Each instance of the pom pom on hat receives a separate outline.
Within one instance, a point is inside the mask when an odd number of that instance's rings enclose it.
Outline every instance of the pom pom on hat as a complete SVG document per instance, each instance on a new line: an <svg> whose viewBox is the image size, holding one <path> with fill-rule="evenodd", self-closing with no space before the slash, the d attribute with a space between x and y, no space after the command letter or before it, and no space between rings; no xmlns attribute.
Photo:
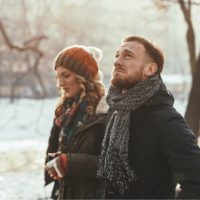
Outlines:
<svg viewBox="0 0 200 200"><path fill-rule="evenodd" d="M92 57L96 60L97 63L99 63L99 62L102 58L103 57L102 52L100 49L95 47L90 46L86 49L88 49L88 51Z"/></svg>

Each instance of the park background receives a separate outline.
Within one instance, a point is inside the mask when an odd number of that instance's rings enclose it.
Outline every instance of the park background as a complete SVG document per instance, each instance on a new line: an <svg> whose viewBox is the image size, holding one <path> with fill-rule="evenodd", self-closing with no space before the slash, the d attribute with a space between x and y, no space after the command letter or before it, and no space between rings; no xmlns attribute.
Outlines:
<svg viewBox="0 0 200 200"><path fill-rule="evenodd" d="M199 135L200 117L200 12L200 0L56 0L0 0L0 186L0 200L18 199L22 200L33 199L40 200L50 195L51 185L44 189L43 173L45 152L49 134L52 124L55 106L58 98L55 75L53 69L53 61L58 52L66 46L77 44L96 46L102 49L103 55L100 65L104 75L103 81L108 89L112 67L112 63L115 50L123 37L132 34L146 37L161 47L165 55L165 63L162 77L164 82L175 97L175 107L186 119L197 136Z"/></svg>

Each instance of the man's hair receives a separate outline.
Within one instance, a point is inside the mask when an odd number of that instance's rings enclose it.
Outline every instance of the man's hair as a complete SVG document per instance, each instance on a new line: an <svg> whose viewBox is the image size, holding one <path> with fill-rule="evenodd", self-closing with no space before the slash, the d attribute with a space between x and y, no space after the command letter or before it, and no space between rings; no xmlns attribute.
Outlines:
<svg viewBox="0 0 200 200"><path fill-rule="evenodd" d="M163 53L160 48L156 46L152 43L146 39L142 37L138 36L134 36L130 35L132 36L128 36L123 39L122 42L128 42L135 41L143 45L146 50L147 53L153 61L157 64L158 68L157 72L155 73L159 73L158 74L162 72L163 68L164 61L164 57Z"/></svg>

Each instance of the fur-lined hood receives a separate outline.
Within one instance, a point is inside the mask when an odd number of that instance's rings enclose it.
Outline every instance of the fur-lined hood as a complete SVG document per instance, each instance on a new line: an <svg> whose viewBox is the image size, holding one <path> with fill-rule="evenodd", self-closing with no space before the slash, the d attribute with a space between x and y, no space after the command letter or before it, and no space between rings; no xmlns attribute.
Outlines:
<svg viewBox="0 0 200 200"><path fill-rule="evenodd" d="M96 114L103 113L107 113L109 107L106 101L106 96L103 96L100 100L97 106L96 110Z"/></svg>

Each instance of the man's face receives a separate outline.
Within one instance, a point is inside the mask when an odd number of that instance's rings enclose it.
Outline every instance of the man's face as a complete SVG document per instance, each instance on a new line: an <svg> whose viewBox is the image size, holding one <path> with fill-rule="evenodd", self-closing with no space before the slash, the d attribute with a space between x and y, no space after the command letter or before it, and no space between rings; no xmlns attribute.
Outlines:
<svg viewBox="0 0 200 200"><path fill-rule="evenodd" d="M129 89L135 85L139 82L139 81L147 79L145 77L144 71L146 56L146 51L143 45L136 41L132 41L130 42L126 42L122 43L122 44L116 52L114 61L113 76L111 82L113 85L121 89Z"/></svg>

